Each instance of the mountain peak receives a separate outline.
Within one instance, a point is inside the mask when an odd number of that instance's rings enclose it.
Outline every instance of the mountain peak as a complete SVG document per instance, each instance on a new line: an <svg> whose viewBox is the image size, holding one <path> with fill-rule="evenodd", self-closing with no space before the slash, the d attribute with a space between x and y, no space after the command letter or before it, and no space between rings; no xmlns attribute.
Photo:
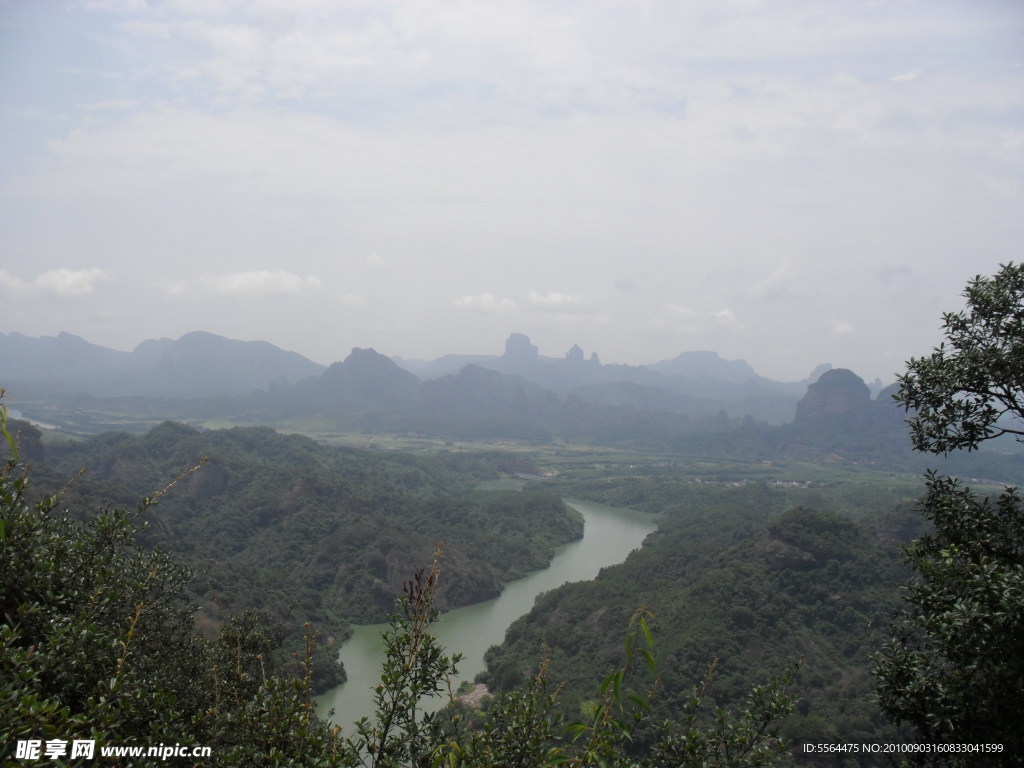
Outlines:
<svg viewBox="0 0 1024 768"><path fill-rule="evenodd" d="M524 334L518 333L512 333L506 342L504 357L522 360L531 360L536 359L539 355L539 351L537 347L531 343L529 337Z"/></svg>
<svg viewBox="0 0 1024 768"><path fill-rule="evenodd" d="M349 368L359 368L367 370L372 369L382 370L391 369L400 369L395 361L371 348L362 348L354 347L344 361L344 365Z"/></svg>
<svg viewBox="0 0 1024 768"><path fill-rule="evenodd" d="M650 369L669 376L678 376L694 379L709 379L722 381L737 382L759 378L755 370L742 359L726 360L715 351L686 351L672 359L646 366Z"/></svg>
<svg viewBox="0 0 1024 768"><path fill-rule="evenodd" d="M814 422L823 418L831 419L850 420L850 424L857 423L865 418L870 404L870 390L862 379L850 370L839 368L825 371L817 381L809 386L805 395L797 404L795 423Z"/></svg>

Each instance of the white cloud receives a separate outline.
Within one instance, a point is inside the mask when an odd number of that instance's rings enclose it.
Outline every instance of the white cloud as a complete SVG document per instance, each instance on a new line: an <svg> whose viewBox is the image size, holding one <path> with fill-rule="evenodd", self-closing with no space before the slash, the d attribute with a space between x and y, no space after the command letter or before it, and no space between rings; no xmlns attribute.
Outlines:
<svg viewBox="0 0 1024 768"><path fill-rule="evenodd" d="M710 313L710 318L716 323L723 326L738 328L742 327L742 324L733 312L728 308L723 308Z"/></svg>
<svg viewBox="0 0 1024 768"><path fill-rule="evenodd" d="M476 295L463 296L454 300L455 307L474 311L482 314L495 315L504 315L517 313L518 308L515 302L507 298L498 298L489 292Z"/></svg>
<svg viewBox="0 0 1024 768"><path fill-rule="evenodd" d="M9 273L4 270L0 270L0 290L13 293L26 289L26 283L19 278Z"/></svg>
<svg viewBox="0 0 1024 768"><path fill-rule="evenodd" d="M292 294L319 289L323 283L314 276L302 277L283 270L273 271L262 270L260 271L247 271L217 275L206 275L200 279L201 287L213 293L249 297L262 297Z"/></svg>
<svg viewBox="0 0 1024 768"><path fill-rule="evenodd" d="M41 273L33 281L27 281L4 270L0 270L0 291L9 293L28 292L65 297L85 296L94 292L98 283L109 278L102 269L94 268L79 270L70 270L63 267Z"/></svg>
<svg viewBox="0 0 1024 768"><path fill-rule="evenodd" d="M385 269L388 265L385 259L376 253L370 253L366 258L365 263L370 267L376 269Z"/></svg>
<svg viewBox="0 0 1024 768"><path fill-rule="evenodd" d="M93 293L98 282L108 278L102 269L94 268L83 270L70 270L62 268L43 273L36 279L35 284L41 290L53 293L59 296L78 296Z"/></svg>
<svg viewBox="0 0 1024 768"><path fill-rule="evenodd" d="M541 294L533 290L528 290L528 298L530 305L536 308L544 310L555 311L574 310L581 304L581 298L577 295L569 294L553 291L546 294Z"/></svg>
<svg viewBox="0 0 1024 768"><path fill-rule="evenodd" d="M342 296L340 300L343 305L350 307L358 307L365 306L367 302L365 298L355 294L347 293Z"/></svg>

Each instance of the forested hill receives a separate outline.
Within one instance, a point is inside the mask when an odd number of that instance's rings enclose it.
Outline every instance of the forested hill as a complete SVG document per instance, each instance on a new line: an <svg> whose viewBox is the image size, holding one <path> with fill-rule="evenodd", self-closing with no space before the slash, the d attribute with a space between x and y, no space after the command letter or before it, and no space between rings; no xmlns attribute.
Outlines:
<svg viewBox="0 0 1024 768"><path fill-rule="evenodd" d="M26 457L32 459L34 484L40 492L57 492L84 467L88 470L65 491L65 500L73 509L97 509L110 502L132 508L141 496L151 496L204 458L206 464L171 488L145 516L150 525L139 540L169 551L194 571L192 588L202 607L200 620L211 625L248 608L266 608L297 630L306 619L315 622L326 642L343 638L347 624L384 621L415 568L429 565L438 542L444 541L444 575L438 604L441 609L495 597L507 582L548 564L557 546L582 535L582 522L557 496L536 492L473 491L480 480L492 478L508 467L509 459L496 456L378 454L323 446L307 438L279 434L268 428L241 428L202 432L180 424L164 423L142 436L108 432L80 442L44 448L32 426L12 421ZM328 672L326 655L318 661L320 673Z"/></svg>
<svg viewBox="0 0 1024 768"><path fill-rule="evenodd" d="M515 688L536 669L544 652L550 657L549 676L566 687L563 697L570 719L586 712L603 674L622 654L621 633L641 605L651 612L659 680L652 723L679 712L712 665L716 665L708 696L717 707L742 705L752 683L780 673L793 661L804 659L798 678L799 711L787 721L785 735L792 740L885 740L896 735L875 704L873 680L868 673L869 655L880 647L886 625L897 607L907 575L898 542L917 535L920 524L909 497L915 486L869 486L859 482L833 488L773 488L763 483L734 487L651 478L623 478L589 486L593 499L662 513L659 529L621 565L604 569L595 581L566 585L541 597L531 612L510 627L504 644L488 651L485 681L493 690ZM631 684L639 694L650 684L641 664ZM638 737L638 745L657 736L653 732ZM566 486L567 493L580 493L585 489Z"/></svg>

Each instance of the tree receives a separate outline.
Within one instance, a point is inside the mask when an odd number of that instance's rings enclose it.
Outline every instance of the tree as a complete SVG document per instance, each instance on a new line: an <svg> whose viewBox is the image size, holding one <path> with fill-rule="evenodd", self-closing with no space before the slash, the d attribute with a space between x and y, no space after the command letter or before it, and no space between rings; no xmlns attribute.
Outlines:
<svg viewBox="0 0 1024 768"><path fill-rule="evenodd" d="M907 588L906 605L890 628L888 641L873 662L882 709L894 722L911 726L922 744L998 744L1000 751L986 754L948 752L919 756L922 763L943 765L1019 765L1024 763L1024 730L1020 726L1020 713L1024 711L1024 506L1015 488L1006 488L994 501L980 496L954 479L929 472L926 476L926 493L917 503L934 531L903 548L916 575ZM901 377L897 401L916 411L908 421L915 449L937 453L976 449L980 443L1009 433L1022 440L1024 421L1024 267L1008 264L993 278L976 277L966 286L967 310L943 315L947 340L928 357L909 360L907 373Z"/></svg>
<svg viewBox="0 0 1024 768"><path fill-rule="evenodd" d="M907 363L907 372L898 378L900 388L894 399L912 413L908 420L913 446L920 451L945 454L958 449L974 450L981 442L1009 433L1024 441L1024 265L1009 263L993 277L976 276L963 291L968 303L963 311L942 315L946 340L927 357L913 358Z"/></svg>
<svg viewBox="0 0 1024 768"><path fill-rule="evenodd" d="M875 665L881 708L893 721L911 725L922 743L1003 744L1003 754L990 756L989 763L1020 764L1024 758L1024 734L1019 723L1024 707L1024 507L1015 489L1008 489L994 501L979 497L955 479L929 473L926 493L920 502L925 517L934 525L934 531L904 548L918 578L908 586L907 608L901 612Z"/></svg>
<svg viewBox="0 0 1024 768"><path fill-rule="evenodd" d="M266 672L282 634L268 614L249 613L224 624L219 639L209 642L198 634L186 590L187 573L162 552L146 552L135 546L140 517L160 496L144 499L135 513L110 508L83 522L60 510L60 494L33 504L26 500L29 478L16 441L7 429L6 410L0 401L0 445L11 457L0 461L0 719L0 746L11 757L17 744L34 745L35 752L18 765L52 764L38 749L47 741L68 746L75 739L94 740L97 760L103 747L203 746L213 751L205 766L238 766L339 764L339 732L317 719L310 700L312 646L308 646L301 676L292 679Z"/></svg>
<svg viewBox="0 0 1024 768"><path fill-rule="evenodd" d="M599 686L599 698L586 720L565 724L558 710L558 691L551 692L545 660L525 690L497 693L486 712L473 713L455 701L447 712L423 715L419 706L424 697L452 696L448 683L461 656L448 656L429 629L439 616L433 603L440 574L437 557L430 569L418 570L383 637L386 651L380 685L375 688L375 714L356 723L353 735L345 739L340 765L356 768L552 768L562 766L621 768L658 768L669 765L700 765L712 768L767 768L783 761L787 750L779 735L783 719L795 709L795 697L790 688L801 663L795 662L780 676L753 688L741 712L715 711L713 724L701 728L696 723L712 679L712 669L672 721L650 724L650 703L656 688L656 677L644 695L630 693L630 679L640 666L655 676L654 639L647 622L650 616L643 608L633 616L626 635L624 665L610 673ZM655 725L660 736L649 750L634 750L633 736L644 725Z"/></svg>
<svg viewBox="0 0 1024 768"><path fill-rule="evenodd" d="M695 692L674 721L654 725L662 736L647 754L634 754L633 734L650 721L649 704L654 691L653 634L642 611L635 616L626 639L624 665L606 677L589 720L565 725L557 711L557 691L549 692L544 666L528 690L498 695L489 711L466 718L458 706L442 716L423 713L423 699L452 695L448 684L460 657L447 654L430 630L438 615L435 604L440 565L416 573L385 636L386 653L373 716L359 721L348 736L316 716L311 699L312 637L296 678L273 674L273 656L284 634L267 612L248 612L225 622L216 641L198 635L186 591L187 574L164 553L141 550L135 542L140 516L164 493L142 501L136 514L112 508L82 522L59 510L60 494L32 505L25 499L29 479L0 401L0 434L11 455L0 467L0 743L8 750L35 743L35 753L17 761L19 765L51 764L39 745L93 739L98 759L103 747L195 746L212 749L198 764L213 766L327 766L338 768L471 768L605 765L609 768L653 768L665 765L768 766L785 759L785 746L778 737L782 719L794 709L795 696L789 691L795 669L752 690L747 706L737 713L716 712L712 726L696 724L710 678ZM635 667L646 667L647 696L630 693Z"/></svg>

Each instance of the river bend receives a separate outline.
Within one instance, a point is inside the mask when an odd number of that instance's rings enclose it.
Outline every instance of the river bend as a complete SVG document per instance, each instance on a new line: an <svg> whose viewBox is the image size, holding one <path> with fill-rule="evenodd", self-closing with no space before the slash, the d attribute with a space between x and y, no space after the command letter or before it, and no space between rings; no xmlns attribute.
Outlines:
<svg viewBox="0 0 1024 768"><path fill-rule="evenodd" d="M433 628L441 643L449 651L463 654L453 688L484 670L484 654L488 648L503 641L506 631L513 621L529 611L539 595L568 582L590 580L596 577L601 568L622 562L656 527L655 518L648 514L580 500L565 500L568 504L580 512L584 519L584 538L561 547L548 567L508 584L498 598L450 611L442 615ZM324 716L331 708L335 710L333 720L348 732L351 724L372 711L372 687L378 684L383 653L381 634L388 624L356 625L353 636L340 648L340 657L349 678L346 683L317 697L317 708Z"/></svg>

